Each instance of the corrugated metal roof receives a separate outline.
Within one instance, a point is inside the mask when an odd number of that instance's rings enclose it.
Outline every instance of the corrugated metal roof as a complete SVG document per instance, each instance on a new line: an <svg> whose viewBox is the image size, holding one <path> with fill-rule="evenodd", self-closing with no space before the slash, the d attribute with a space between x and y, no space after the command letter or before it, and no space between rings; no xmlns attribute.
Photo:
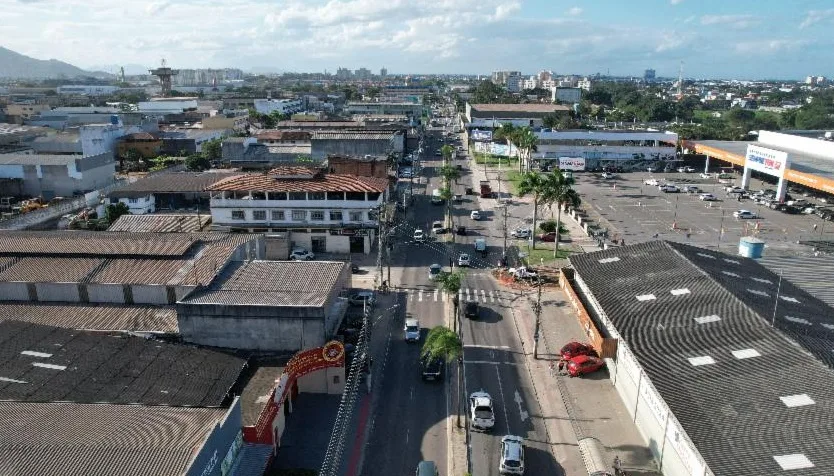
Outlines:
<svg viewBox="0 0 834 476"><path fill-rule="evenodd" d="M0 381L0 401L137 404L175 406L218 407L228 403L232 386L237 382L246 360L213 350L135 337L83 331L10 320L0 322L0 375L10 380ZM35 352L39 355L26 355L25 351ZM53 366L44 368L33 364Z"/></svg>
<svg viewBox="0 0 834 476"><path fill-rule="evenodd" d="M181 268L187 264L188 260L134 259L108 259L105 264L90 277L88 282L93 283L153 284L161 285L168 284Z"/></svg>
<svg viewBox="0 0 834 476"><path fill-rule="evenodd" d="M243 263L218 279L209 288L195 292L183 299L181 303L192 304L261 305L318 307L324 305L330 293L337 284L345 265L343 262L309 261L252 261Z"/></svg>
<svg viewBox="0 0 834 476"><path fill-rule="evenodd" d="M35 475L44 476L106 476L121 475L168 476L184 474L193 455L209 432L225 415L224 409L152 407L121 405L88 405L61 403L41 404L0 402L0 474L11 476Z"/></svg>
<svg viewBox="0 0 834 476"><path fill-rule="evenodd" d="M300 140L305 141L309 141L311 137L311 132L307 131L285 130L262 130L254 136L260 141L267 140L284 140L282 141L291 140L296 141Z"/></svg>
<svg viewBox="0 0 834 476"><path fill-rule="evenodd" d="M172 173L161 174L145 177L123 187L118 188L109 192L107 197L130 197L155 193L192 193L205 191L214 183L240 173L218 172L176 172Z"/></svg>
<svg viewBox="0 0 834 476"><path fill-rule="evenodd" d="M136 215L128 214L120 217L107 230L111 232L135 232L162 233L175 232L188 233L201 231L211 223L211 218L210 214L194 215L170 214L152 214Z"/></svg>
<svg viewBox="0 0 834 476"><path fill-rule="evenodd" d="M257 174L239 175L216 183L211 187L211 191L255 191L278 192L324 192L328 191L357 192L373 192L382 193L387 188L388 180L374 177L363 177L348 175L326 174L318 178L308 180L300 179L284 179L276 178L270 173L265 174Z"/></svg>
<svg viewBox="0 0 834 476"><path fill-rule="evenodd" d="M757 261L776 274L783 274L784 278L792 282L834 308L834 260L830 257L765 256Z"/></svg>
<svg viewBox="0 0 834 476"><path fill-rule="evenodd" d="M116 305L56 304L33 302L0 302L0 321L15 320L43 325L83 330L126 331L168 333L178 333L177 315L174 307Z"/></svg>
<svg viewBox="0 0 834 476"><path fill-rule="evenodd" d="M395 132L383 132L377 130L373 131L313 131L312 134L311 140L317 141L322 140L390 140L395 134Z"/></svg>
<svg viewBox="0 0 834 476"><path fill-rule="evenodd" d="M195 244L198 237L191 234L157 233L124 233L73 231L0 231L0 254L21 254L25 255L48 254L56 255L67 254L93 255L97 256L106 255L178 256L184 254Z"/></svg>
<svg viewBox="0 0 834 476"><path fill-rule="evenodd" d="M37 155L15 154L2 154L0 157L0 165L36 165L65 166L69 164L74 164L76 160L81 160L83 155Z"/></svg>
<svg viewBox="0 0 834 476"><path fill-rule="evenodd" d="M0 281L7 282L32 282L36 283L51 282L78 283L82 281L97 267L103 263L104 259L80 258L24 257L19 260L0 273Z"/></svg>

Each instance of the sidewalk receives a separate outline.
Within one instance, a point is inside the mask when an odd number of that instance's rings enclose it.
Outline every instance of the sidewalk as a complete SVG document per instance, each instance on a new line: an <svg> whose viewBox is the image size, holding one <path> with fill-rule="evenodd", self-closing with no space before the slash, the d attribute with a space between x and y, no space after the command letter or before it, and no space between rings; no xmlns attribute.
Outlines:
<svg viewBox="0 0 834 476"><path fill-rule="evenodd" d="M571 306L560 289L552 289L542 293L541 338L539 342L539 360L533 359L535 316L532 310L536 293L527 292L525 305L513 306L513 315L525 350L528 366L541 410L541 416L547 429L552 453L567 474L584 474L586 470L577 447L577 440L584 437L596 437L608 449L611 462L618 455L629 475L660 476L648 447L632 421L628 412L604 369L594 374L581 378L573 378L553 374L548 366L555 360L562 345L573 340L584 342L586 338Z"/></svg>

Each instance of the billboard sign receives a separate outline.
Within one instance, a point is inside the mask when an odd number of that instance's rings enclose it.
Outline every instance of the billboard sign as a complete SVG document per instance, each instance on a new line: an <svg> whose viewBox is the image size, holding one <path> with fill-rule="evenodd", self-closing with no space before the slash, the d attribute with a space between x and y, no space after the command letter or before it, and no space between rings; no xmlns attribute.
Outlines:
<svg viewBox="0 0 834 476"><path fill-rule="evenodd" d="M788 156L786 152L770 149L750 144L747 148L745 166L747 168L770 175L779 177L783 177L787 168Z"/></svg>
<svg viewBox="0 0 834 476"><path fill-rule="evenodd" d="M477 141L488 142L492 140L492 131L486 130L472 130L471 132L472 140Z"/></svg>
<svg viewBox="0 0 834 476"><path fill-rule="evenodd" d="M585 159L584 157L559 157L559 164L558 166L560 170L584 171L586 166Z"/></svg>
<svg viewBox="0 0 834 476"><path fill-rule="evenodd" d="M491 142L475 142L474 146L476 152L502 156L517 156L517 150L515 146L508 146L507 144L503 144Z"/></svg>

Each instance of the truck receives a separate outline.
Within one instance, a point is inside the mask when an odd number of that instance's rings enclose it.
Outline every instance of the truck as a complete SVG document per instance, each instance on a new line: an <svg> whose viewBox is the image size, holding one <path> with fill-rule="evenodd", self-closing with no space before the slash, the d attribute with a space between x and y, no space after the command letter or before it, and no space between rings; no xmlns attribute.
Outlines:
<svg viewBox="0 0 834 476"><path fill-rule="evenodd" d="M491 183L487 180L484 180L480 181L480 197L483 198L491 198L492 196L492 192L490 184Z"/></svg>
<svg viewBox="0 0 834 476"><path fill-rule="evenodd" d="M487 247L486 240L482 238L477 238L474 243L475 250L485 255L486 253Z"/></svg>

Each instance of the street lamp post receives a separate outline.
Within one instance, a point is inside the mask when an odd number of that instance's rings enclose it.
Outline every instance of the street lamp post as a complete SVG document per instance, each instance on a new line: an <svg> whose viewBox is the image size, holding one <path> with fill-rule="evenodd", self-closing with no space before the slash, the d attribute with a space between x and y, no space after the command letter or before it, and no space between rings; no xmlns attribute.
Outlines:
<svg viewBox="0 0 834 476"><path fill-rule="evenodd" d="M541 279L540 275L537 275L537 285L538 289L537 296L537 301L534 307L535 311L535 316L534 347L534 359L538 359L538 349L540 337L540 327L541 305Z"/></svg>

